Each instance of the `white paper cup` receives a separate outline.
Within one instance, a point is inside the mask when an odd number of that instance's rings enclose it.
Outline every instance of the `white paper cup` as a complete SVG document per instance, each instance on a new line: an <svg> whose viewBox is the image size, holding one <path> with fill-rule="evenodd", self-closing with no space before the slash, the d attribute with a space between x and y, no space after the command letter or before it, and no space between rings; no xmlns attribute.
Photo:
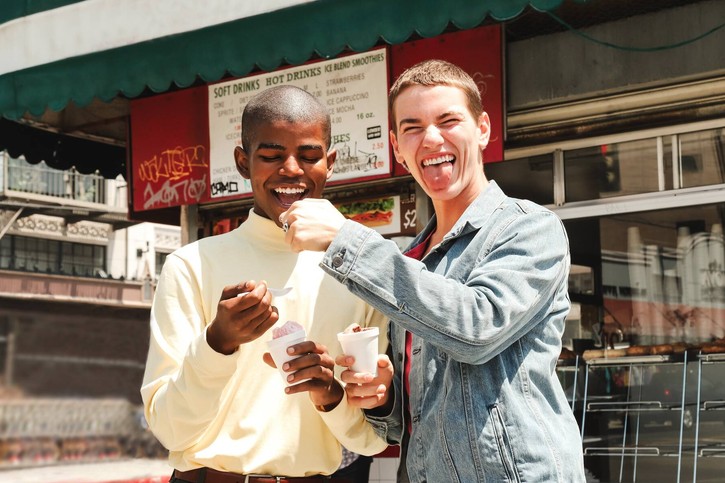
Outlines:
<svg viewBox="0 0 725 483"><path fill-rule="evenodd" d="M291 355L287 353L287 348L291 346L302 342L306 340L306 333L304 330L300 330L281 337L267 341L268 348L280 374L287 385L292 385L286 380L290 373L281 370L284 363L295 359L301 355ZM294 384L297 384L304 381L299 381Z"/></svg>
<svg viewBox="0 0 725 483"><path fill-rule="evenodd" d="M346 333L342 332L337 334L338 339L341 345L344 354L355 357L355 361L351 368L354 372L370 373L377 376L378 343L379 329L376 327L371 327L358 332Z"/></svg>

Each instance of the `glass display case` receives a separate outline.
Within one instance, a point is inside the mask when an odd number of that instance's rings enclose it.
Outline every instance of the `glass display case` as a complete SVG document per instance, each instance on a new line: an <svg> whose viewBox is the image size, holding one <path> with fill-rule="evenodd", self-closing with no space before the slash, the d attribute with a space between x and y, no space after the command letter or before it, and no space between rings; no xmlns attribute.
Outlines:
<svg viewBox="0 0 725 483"><path fill-rule="evenodd" d="M650 481L673 482L718 481L722 477L725 452L725 383L725 353L703 354L700 347L670 354L633 356L622 355L622 348L611 350L585 352L596 356L562 357L557 365L557 373L581 428L588 482L623 482Z"/></svg>

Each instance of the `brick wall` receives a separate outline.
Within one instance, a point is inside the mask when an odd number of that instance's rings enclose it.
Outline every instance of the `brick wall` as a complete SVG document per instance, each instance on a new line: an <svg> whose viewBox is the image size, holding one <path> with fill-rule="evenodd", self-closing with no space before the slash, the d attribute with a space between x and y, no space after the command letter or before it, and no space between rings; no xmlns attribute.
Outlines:
<svg viewBox="0 0 725 483"><path fill-rule="evenodd" d="M28 397L119 397L136 404L142 403L139 392L149 340L148 310L111 308L84 304L52 304L44 310L37 309L20 312L16 316L15 349L13 383Z"/></svg>

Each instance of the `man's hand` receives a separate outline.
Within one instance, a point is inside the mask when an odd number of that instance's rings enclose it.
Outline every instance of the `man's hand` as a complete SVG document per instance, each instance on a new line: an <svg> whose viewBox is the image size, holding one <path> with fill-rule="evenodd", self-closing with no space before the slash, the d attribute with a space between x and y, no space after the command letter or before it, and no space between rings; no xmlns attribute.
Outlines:
<svg viewBox="0 0 725 483"><path fill-rule="evenodd" d="M271 305L272 297L268 290L265 282L248 281L244 283L225 287L217 307L217 315L207 329L206 338L210 347L220 353L228 355L236 351L240 345L257 339L276 323L279 317L276 308Z"/></svg>
<svg viewBox="0 0 725 483"><path fill-rule="evenodd" d="M345 217L327 200L308 198L293 203L289 209L280 215L280 222L288 226L285 239L295 253L305 250L318 251L326 251L345 221Z"/></svg>
<svg viewBox="0 0 725 483"><path fill-rule="evenodd" d="M308 340L291 346L287 349L290 355L300 355L295 359L283 364L282 370L289 373L287 381L295 385L284 388L287 394L292 394L304 392L309 392L309 397L314 405L335 405L340 402L344 394L342 387L334 378L334 363L325 346ZM265 362L272 367L276 367L270 353L265 353L263 357ZM297 381L305 381L296 384Z"/></svg>
<svg viewBox="0 0 725 483"><path fill-rule="evenodd" d="M369 373L359 373L353 372L350 368L354 362L353 356L342 355L336 358L336 363L341 366L349 368L341 373L341 380L346 383L345 390L348 402L351 406L366 409L370 409L380 407L389 403L393 376L394 372L393 365L387 355L381 354L378 357L378 366L377 377Z"/></svg>

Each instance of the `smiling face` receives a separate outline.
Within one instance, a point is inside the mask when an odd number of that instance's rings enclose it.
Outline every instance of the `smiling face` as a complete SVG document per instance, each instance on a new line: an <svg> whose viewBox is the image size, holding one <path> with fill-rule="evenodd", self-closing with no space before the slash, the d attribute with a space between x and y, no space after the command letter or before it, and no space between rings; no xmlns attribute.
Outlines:
<svg viewBox="0 0 725 483"><path fill-rule="evenodd" d="M251 182L254 200L254 213L272 220L280 226L279 215L288 209L293 202L305 198L320 198L327 180L332 174L332 169L336 154L334 150L327 152L324 126L319 122L276 120L258 125L249 143L248 152L240 146L235 148L235 160L239 173Z"/></svg>
<svg viewBox="0 0 725 483"><path fill-rule="evenodd" d="M412 175L432 200L437 210L446 206L468 206L488 184L484 174L482 151L487 145L490 133L490 121L484 112L477 120L470 112L465 94L460 88L446 85L425 86L413 85L402 90L396 99L393 108L396 125L390 136L396 160L405 164Z"/></svg>

